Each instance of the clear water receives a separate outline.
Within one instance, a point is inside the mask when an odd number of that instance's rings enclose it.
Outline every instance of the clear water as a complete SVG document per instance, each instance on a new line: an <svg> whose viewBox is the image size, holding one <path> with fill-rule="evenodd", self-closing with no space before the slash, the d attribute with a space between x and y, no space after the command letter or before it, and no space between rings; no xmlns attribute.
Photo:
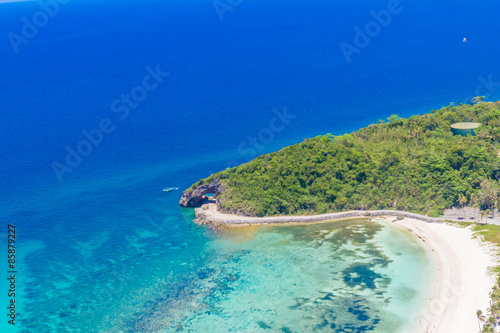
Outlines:
<svg viewBox="0 0 500 333"><path fill-rule="evenodd" d="M408 323L408 314L419 307L429 291L429 281L434 273L433 258L415 237L386 223L364 220L358 220L284 227L250 227L215 230L197 227L189 221L192 217L188 212L182 225L165 228L174 221L150 222L132 232L117 225L108 227L104 218L95 226L96 234L88 240L61 238L60 248L42 249L39 243L28 244L34 251L26 260L24 300L20 331L142 332L306 332L331 332L360 331L394 332L403 330Z"/></svg>
<svg viewBox="0 0 500 333"><path fill-rule="evenodd" d="M136 330L155 331L207 332L360 332L364 331L393 332L408 328L408 314L418 308L426 294L426 287L432 274L432 258L410 235L389 225L365 220L346 221L298 226L276 227L250 227L243 229L217 231L220 236L209 244L209 249L217 254L216 259L194 276L195 287L188 287L193 293L183 301L177 303L174 309L165 307L160 311L153 310L154 315L137 325Z"/></svg>
<svg viewBox="0 0 500 333"><path fill-rule="evenodd" d="M62 262L59 254L47 259L45 250L29 257L28 263L37 274L51 279L33 279L26 291L23 318L23 326L29 331L169 332L359 332L363 331L396 332L406 328L409 313L417 309L429 291L429 278L433 276L433 258L413 236L386 223L366 220L351 220L339 222L280 227L249 227L213 230L186 225L166 231L159 225L155 228L147 227L133 234L127 233L119 253L110 248L111 233L104 231L90 241L69 240L67 247L76 249L74 255L80 263ZM51 259L52 264L42 268L35 263ZM42 313L37 310L42 306L47 310Z"/></svg>
<svg viewBox="0 0 500 333"><path fill-rule="evenodd" d="M0 4L0 117L2 140L0 147L0 217L3 222L0 248L5 248L7 224L15 224L18 231L18 332L108 332L182 329L203 331L205 327L237 330L246 325L257 330L308 327L326 330L322 318L337 329L351 325L377 331L404 330L398 305L412 307L426 288L410 278L422 276L410 267L414 261L425 272L423 251L405 233L384 237L393 229L364 225L366 242L359 245L360 251L369 251L364 260L356 257L333 263L329 256L348 256L349 245L337 246L332 239L320 244L322 233L310 227L260 229L243 242L192 224L193 211L178 207L179 192L162 193L165 186L185 188L216 171L319 134L348 132L394 114L407 116L465 100L476 95L487 95L489 100L500 98L498 63L500 47L499 1L402 1L403 10L348 64L338 46L342 42L353 43L355 26L363 27L373 19L369 11L386 9L388 1L258 1L244 0L220 21L211 1L95 1L71 0L15 53L8 39L9 32L21 34L24 16L30 20L41 8L37 1ZM51 165L54 161L65 163L67 146L74 149L85 137L81 131L96 129L103 118L109 118L116 128L59 182ZM147 66L156 67L171 74L123 119L110 108L113 101L143 82ZM364 263L381 277L374 289L344 285L341 272L351 267L348 261ZM275 112L285 107L294 117L279 131L252 147L251 139L269 127ZM291 272L279 279L265 268L264 259L276 273ZM342 302L367 306L349 312ZM0 319L0 332L16 331ZM1 277L0 290L7 290L6 280ZM0 292L0 302L8 302L4 292ZM370 318L360 321L358 311ZM260 295L253 302L250 293Z"/></svg>

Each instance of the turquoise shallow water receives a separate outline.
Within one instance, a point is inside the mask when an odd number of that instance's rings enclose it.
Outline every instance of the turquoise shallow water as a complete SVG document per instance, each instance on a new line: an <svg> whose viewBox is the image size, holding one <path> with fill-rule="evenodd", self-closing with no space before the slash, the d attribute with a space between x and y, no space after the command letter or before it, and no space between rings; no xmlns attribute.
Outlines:
<svg viewBox="0 0 500 333"><path fill-rule="evenodd" d="M168 163L97 176L90 182L75 184L74 191L52 190L42 196L34 195L29 210L13 203L2 210L9 221L27 220L38 228L27 228L18 223L19 253L19 332L28 332L333 332L406 332L407 312L416 310L426 295L433 271L433 259L416 237L383 221L355 220L331 223L273 227L267 226L215 230L193 224L194 211L177 206L178 192L163 193L157 184L176 175L179 186L186 186L196 161L190 160L176 167Z"/></svg>
<svg viewBox="0 0 500 333"><path fill-rule="evenodd" d="M426 293L432 258L412 236L389 225L365 220L351 220L339 222L281 227L256 227L249 230L233 230L231 234L211 242L210 246L221 255L224 261L216 260L210 267L218 278L207 282L214 288L201 300L201 309L188 315L180 321L169 321L165 328L170 324L180 331L247 332L358 332L362 331L393 332L399 331L406 327L409 313L417 309ZM240 234L246 232L248 239L239 239ZM162 323L161 314L156 322ZM183 306L177 309L183 312Z"/></svg>
<svg viewBox="0 0 500 333"><path fill-rule="evenodd" d="M351 220L340 222L282 227L263 227L248 231L256 233L245 240L239 240L237 236L242 231L236 230L234 234L212 242L211 246L225 258L224 262L215 261L216 274L222 274L212 293L203 299L203 308L175 324L180 331L208 331L210 327L217 332L266 332L356 332L365 331L388 332L403 331L408 322L408 314L417 309L427 292L428 278L432 275L430 254L411 235L387 225L365 220Z"/></svg>
<svg viewBox="0 0 500 333"><path fill-rule="evenodd" d="M417 307L428 268L422 248L406 233L373 224L334 231L335 227L264 228L253 231L252 237L223 234L192 224L193 211L178 207L179 192L165 194L160 190L167 185L185 188L212 173L319 134L349 132L394 114L406 117L485 94L488 101L500 98L498 61L500 53L499 1L401 1L402 11L347 64L339 43L354 43L356 26L362 29L374 19L371 13L387 9L387 0L243 1L231 9L221 21L211 1L188 0L100 1L74 0L70 1L15 53L7 37L10 32L22 34L24 17L31 21L43 2L33 1L0 4L1 108L0 218L3 222L0 247L5 249L6 224L16 224L18 256L17 305L19 324L14 328L0 320L0 332L136 332L253 330L284 331L307 327L313 330L342 330L405 331L402 310ZM108 117L116 128L60 182L51 166L54 161L65 163L68 147L75 149L85 139L84 130L91 131ZM113 101L142 83L148 66L171 74L123 119L111 107ZM293 114L285 126L252 144L273 123L275 109ZM6 279L0 277L0 307L8 301ZM356 236L353 244L347 236Z"/></svg>
<svg viewBox="0 0 500 333"><path fill-rule="evenodd" d="M382 221L349 220L338 222L280 227L248 227L207 231L210 239L204 250L204 263L184 275L182 279L169 283L170 275L159 281L156 286L134 293L136 298L150 299L137 308L130 299L116 311L123 314L125 322L108 322L100 329L114 331L149 332L360 332L364 331L387 332L407 331L409 313L415 312L428 294L429 279L433 273L433 258L415 237ZM188 261L180 265L193 267Z"/></svg>

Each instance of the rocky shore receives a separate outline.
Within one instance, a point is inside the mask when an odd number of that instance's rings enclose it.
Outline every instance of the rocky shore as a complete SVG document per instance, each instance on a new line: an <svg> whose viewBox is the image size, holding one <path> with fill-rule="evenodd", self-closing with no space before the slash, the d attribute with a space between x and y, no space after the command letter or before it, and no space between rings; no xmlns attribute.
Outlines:
<svg viewBox="0 0 500 333"><path fill-rule="evenodd" d="M193 190L189 191L189 190L184 191L178 204L183 207L199 207L205 203L214 201L220 210L220 203L217 197L226 189L222 185L219 180L215 179L209 184L202 185L196 186ZM213 194L213 197L206 196L206 194Z"/></svg>

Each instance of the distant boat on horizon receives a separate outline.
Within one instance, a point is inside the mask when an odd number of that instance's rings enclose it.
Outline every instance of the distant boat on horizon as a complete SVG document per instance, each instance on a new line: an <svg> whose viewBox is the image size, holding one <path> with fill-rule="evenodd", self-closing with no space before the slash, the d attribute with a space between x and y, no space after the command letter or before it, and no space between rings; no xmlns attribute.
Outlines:
<svg viewBox="0 0 500 333"><path fill-rule="evenodd" d="M170 188L165 188L164 187L163 192L168 192L180 189L177 187L168 187Z"/></svg>

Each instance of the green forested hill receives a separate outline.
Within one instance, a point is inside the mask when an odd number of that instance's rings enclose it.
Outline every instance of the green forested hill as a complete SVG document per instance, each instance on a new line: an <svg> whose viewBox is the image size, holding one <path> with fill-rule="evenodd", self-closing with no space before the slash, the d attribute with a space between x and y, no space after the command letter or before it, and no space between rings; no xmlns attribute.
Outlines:
<svg viewBox="0 0 500 333"><path fill-rule="evenodd" d="M438 215L446 208L465 204L494 209L499 204L500 159L498 155L500 136L500 102L473 105L449 106L430 113L405 119L393 115L382 123L371 125L352 133L334 137L330 135L319 136L269 154L264 155L237 167L219 172L193 185L193 187L219 179L227 190L219 196L223 210L249 215L313 214L356 209L396 209ZM472 121L483 124L473 137L453 136L450 130L450 123Z"/></svg>

